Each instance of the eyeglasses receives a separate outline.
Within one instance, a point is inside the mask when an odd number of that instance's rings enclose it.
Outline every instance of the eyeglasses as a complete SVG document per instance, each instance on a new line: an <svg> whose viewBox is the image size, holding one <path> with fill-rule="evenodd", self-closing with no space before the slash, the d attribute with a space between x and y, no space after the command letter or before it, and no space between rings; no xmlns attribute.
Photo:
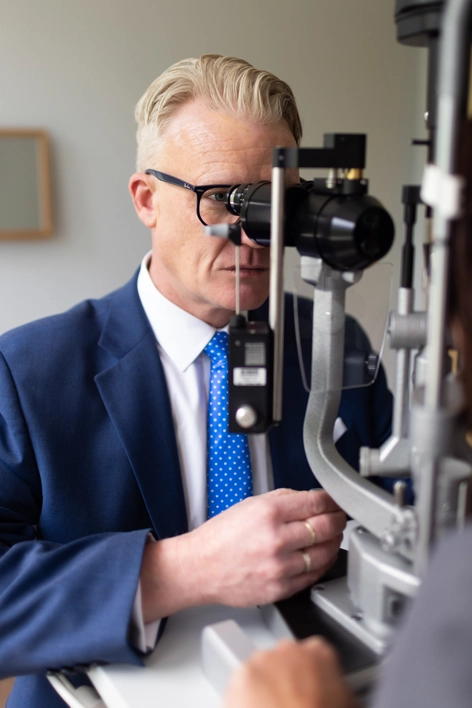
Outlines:
<svg viewBox="0 0 472 708"><path fill-rule="evenodd" d="M206 226L222 223L235 223L239 221L239 217L229 212L226 207L226 198L228 190L232 185L226 184L216 184L200 186L195 186L178 178L156 170L150 169L146 169L145 174L152 175L163 182L186 189L195 193L197 201L196 206L196 213L201 223Z"/></svg>

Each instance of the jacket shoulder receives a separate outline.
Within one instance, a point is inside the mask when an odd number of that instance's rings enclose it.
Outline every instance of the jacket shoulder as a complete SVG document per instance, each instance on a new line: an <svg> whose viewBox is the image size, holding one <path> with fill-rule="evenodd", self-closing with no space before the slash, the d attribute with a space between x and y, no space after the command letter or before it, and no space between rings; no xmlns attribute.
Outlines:
<svg viewBox="0 0 472 708"><path fill-rule="evenodd" d="M8 362L16 363L23 362L25 358L39 360L43 357L54 359L60 356L68 355L73 356L74 352L97 344L114 302L131 301L133 297L137 300L136 276L129 283L101 298L85 300L64 312L36 320L9 331L0 336L0 351Z"/></svg>
<svg viewBox="0 0 472 708"><path fill-rule="evenodd" d="M68 342L72 345L74 340L93 337L94 332L97 336L101 324L104 320L109 309L111 294L99 300L85 300L65 312L36 320L9 331L0 336L0 350L7 359L19 356L28 353L29 357L34 351L38 357L43 351L50 354L60 346Z"/></svg>

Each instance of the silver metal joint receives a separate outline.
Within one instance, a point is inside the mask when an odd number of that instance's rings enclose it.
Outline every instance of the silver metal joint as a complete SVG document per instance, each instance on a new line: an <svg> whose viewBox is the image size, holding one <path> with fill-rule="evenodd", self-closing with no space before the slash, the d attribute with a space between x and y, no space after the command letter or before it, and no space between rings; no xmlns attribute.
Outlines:
<svg viewBox="0 0 472 708"><path fill-rule="evenodd" d="M391 312L389 318L389 324L388 328L389 344L391 348L396 350L403 349L419 349L425 346L427 339L427 314L424 312L417 312L406 314L400 314L397 312Z"/></svg>
<svg viewBox="0 0 472 708"><path fill-rule="evenodd" d="M404 507L406 502L406 497L407 485L404 480L399 480L394 483L393 489L394 499L395 504L400 507Z"/></svg>
<svg viewBox="0 0 472 708"><path fill-rule="evenodd" d="M376 449L371 449L364 446L360 448L360 473L362 477L368 477L378 475L381 469L380 454L380 450Z"/></svg>
<svg viewBox="0 0 472 708"><path fill-rule="evenodd" d="M328 175L326 179L326 186L328 189L332 189L336 186L338 178L338 171L336 168L332 168L330 169L329 170Z"/></svg>
<svg viewBox="0 0 472 708"><path fill-rule="evenodd" d="M380 540L382 550L389 552L398 552L401 548L410 552L414 548L417 537L417 522L415 513L411 508L407 507L403 508L399 507L399 511L390 527L385 530Z"/></svg>
<svg viewBox="0 0 472 708"><path fill-rule="evenodd" d="M257 414L255 410L252 406L248 405L244 405L237 409L235 416L236 421L241 428L248 429L255 425L257 421Z"/></svg>

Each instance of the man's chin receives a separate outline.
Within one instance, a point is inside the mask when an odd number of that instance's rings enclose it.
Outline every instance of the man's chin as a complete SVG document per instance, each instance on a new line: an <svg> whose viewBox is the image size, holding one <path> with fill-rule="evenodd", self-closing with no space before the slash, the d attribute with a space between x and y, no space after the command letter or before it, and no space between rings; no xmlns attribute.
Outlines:
<svg viewBox="0 0 472 708"><path fill-rule="evenodd" d="M244 311L250 311L255 310L262 306L268 297L268 292L264 292L257 295L253 295L244 297L241 297L240 309Z"/></svg>
<svg viewBox="0 0 472 708"><path fill-rule="evenodd" d="M269 292L268 282L249 285L241 281L240 294L240 311L248 311L257 309L267 300ZM232 283L231 290L220 291L220 296L219 301L221 307L234 312L235 310L235 299L234 284Z"/></svg>

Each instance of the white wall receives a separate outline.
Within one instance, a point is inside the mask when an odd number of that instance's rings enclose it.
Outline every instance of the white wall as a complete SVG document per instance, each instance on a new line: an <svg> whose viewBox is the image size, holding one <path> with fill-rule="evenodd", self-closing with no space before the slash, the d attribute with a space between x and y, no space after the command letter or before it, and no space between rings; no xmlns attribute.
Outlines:
<svg viewBox="0 0 472 708"><path fill-rule="evenodd" d="M410 137L417 136L425 95L423 51L396 44L392 0L217 0L175 0L168 2L145 0L18 0L2 3L0 30L0 127L39 127L48 130L52 144L54 208L56 228L52 239L42 242L0 243L0 331L66 308L85 297L102 295L131 277L150 241L145 228L138 222L127 193L127 181L134 167L134 105L151 81L170 64L182 58L210 52L242 56L257 66L269 69L291 83L299 102L305 131L304 145L321 145L323 132L343 131L368 132L368 172L372 193L381 199L401 224L400 185L418 178L418 160L409 146ZM398 261L399 241L390 259ZM364 300L376 299L369 291Z"/></svg>

